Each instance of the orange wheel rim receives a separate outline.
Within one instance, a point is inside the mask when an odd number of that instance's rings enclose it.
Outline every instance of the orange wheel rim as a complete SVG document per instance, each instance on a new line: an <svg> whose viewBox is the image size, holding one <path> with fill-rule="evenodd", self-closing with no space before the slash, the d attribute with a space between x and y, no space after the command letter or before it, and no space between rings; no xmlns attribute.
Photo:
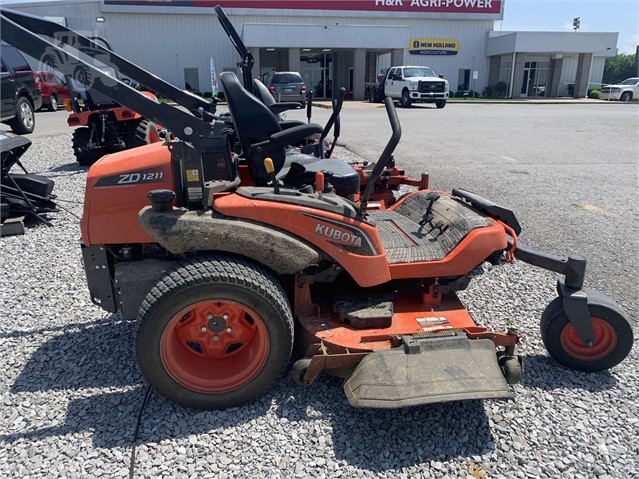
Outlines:
<svg viewBox="0 0 639 479"><path fill-rule="evenodd" d="M587 361L594 361L602 359L613 351L617 343L617 335L615 329L607 322L599 318L592 317L592 324L595 341L594 346L590 347L583 344L572 324L568 323L563 329L560 336L560 341L563 348L569 355L577 359Z"/></svg>
<svg viewBox="0 0 639 479"><path fill-rule="evenodd" d="M267 329L260 317L253 311L243 305L227 300L222 301L208 300L196 303L182 310L171 319L162 336L160 346L160 354L163 365L171 377L185 388L202 393L222 393L238 389L255 378L262 369L267 359L269 351L269 338Z"/></svg>
<svg viewBox="0 0 639 479"><path fill-rule="evenodd" d="M158 141L159 139L158 134L156 130L151 130L149 135L150 143L154 143Z"/></svg>

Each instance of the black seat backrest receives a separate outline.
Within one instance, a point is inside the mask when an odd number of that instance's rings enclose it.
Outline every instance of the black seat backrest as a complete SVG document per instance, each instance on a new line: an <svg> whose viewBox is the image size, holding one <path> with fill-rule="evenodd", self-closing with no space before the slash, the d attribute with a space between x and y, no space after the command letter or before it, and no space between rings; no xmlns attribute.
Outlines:
<svg viewBox="0 0 639 479"><path fill-rule="evenodd" d="M267 183L271 179L265 168L263 162L266 157L270 157L273 161L275 168L275 173L279 172L283 166L286 152L284 147L265 146L261 148L255 148L250 145L268 140L272 134L282 131L277 117L269 110L267 106L243 88L235 74L231 72L222 72L219 77L223 88L233 123L252 177L258 185Z"/></svg>
<svg viewBox="0 0 639 479"><path fill-rule="evenodd" d="M276 103L275 99L266 86L258 79L254 79L253 82L254 92L257 98L261 100L267 107Z"/></svg>
<svg viewBox="0 0 639 479"><path fill-rule="evenodd" d="M85 92L85 99L86 103L90 110L106 109L111 108L118 107L119 105L111 99L105 95L101 93L94 90L90 90Z"/></svg>

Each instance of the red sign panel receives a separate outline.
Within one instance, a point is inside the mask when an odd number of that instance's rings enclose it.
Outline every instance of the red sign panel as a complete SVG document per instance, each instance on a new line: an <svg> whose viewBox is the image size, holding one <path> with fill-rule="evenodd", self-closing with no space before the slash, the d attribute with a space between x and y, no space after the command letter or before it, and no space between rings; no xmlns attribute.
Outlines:
<svg viewBox="0 0 639 479"><path fill-rule="evenodd" d="M212 1L204 0L200 1L164 0L104 0L104 5L123 6L174 7L206 7L211 8L217 5L228 8L273 9L306 10L323 10L399 12L430 13L447 13L500 14L502 0L218 0Z"/></svg>

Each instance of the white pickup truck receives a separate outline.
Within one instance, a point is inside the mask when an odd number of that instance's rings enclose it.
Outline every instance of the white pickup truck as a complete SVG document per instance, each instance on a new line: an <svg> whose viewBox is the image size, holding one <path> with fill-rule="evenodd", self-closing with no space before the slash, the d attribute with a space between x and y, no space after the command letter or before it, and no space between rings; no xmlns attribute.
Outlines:
<svg viewBox="0 0 639 479"><path fill-rule="evenodd" d="M384 95L400 101L400 106L406 108L410 107L413 102L435 103L437 108L444 108L449 95L449 81L437 76L431 68L423 66L398 66L392 67L387 72L384 84Z"/></svg>

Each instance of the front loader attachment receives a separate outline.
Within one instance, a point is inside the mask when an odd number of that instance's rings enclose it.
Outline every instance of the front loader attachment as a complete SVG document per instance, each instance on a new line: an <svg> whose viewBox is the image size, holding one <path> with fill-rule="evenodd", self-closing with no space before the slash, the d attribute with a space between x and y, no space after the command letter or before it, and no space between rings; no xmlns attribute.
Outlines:
<svg viewBox="0 0 639 479"><path fill-rule="evenodd" d="M351 405L355 407L386 408L390 409L460 400L498 398L509 399L513 397L498 363L494 343L487 339L470 339L461 331L447 331L438 333L404 337L403 347L374 352L364 357L344 384L344 390Z"/></svg>

